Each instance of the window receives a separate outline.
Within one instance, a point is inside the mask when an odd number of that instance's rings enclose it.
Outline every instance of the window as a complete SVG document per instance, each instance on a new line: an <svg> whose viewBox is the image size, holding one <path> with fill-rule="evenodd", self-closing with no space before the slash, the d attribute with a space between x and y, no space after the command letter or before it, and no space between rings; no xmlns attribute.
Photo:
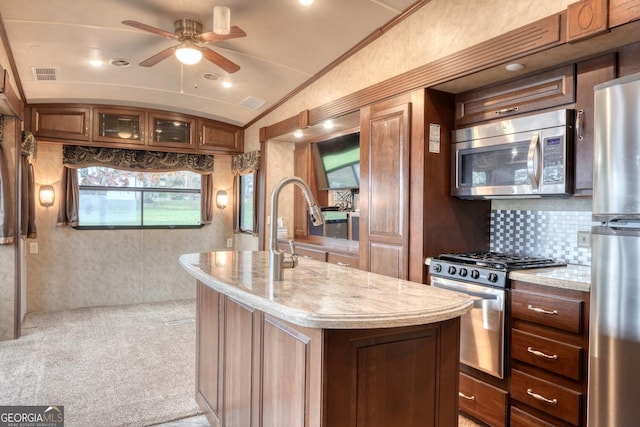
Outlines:
<svg viewBox="0 0 640 427"><path fill-rule="evenodd" d="M255 180L256 172L244 175L238 175L238 231L248 233L253 233L255 228L255 193L254 195Z"/></svg>
<svg viewBox="0 0 640 427"><path fill-rule="evenodd" d="M79 187L79 228L137 228L144 227L153 228L200 227L202 222L201 217L201 175L189 171L166 172L142 172L124 171L106 167L85 167L77 170Z"/></svg>

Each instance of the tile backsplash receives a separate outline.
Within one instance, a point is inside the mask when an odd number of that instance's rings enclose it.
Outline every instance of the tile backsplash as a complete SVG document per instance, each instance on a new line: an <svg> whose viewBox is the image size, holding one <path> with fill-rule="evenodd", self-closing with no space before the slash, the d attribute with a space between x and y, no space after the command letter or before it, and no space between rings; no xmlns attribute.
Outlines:
<svg viewBox="0 0 640 427"><path fill-rule="evenodd" d="M590 205L588 210L584 210L584 201L577 205L569 203L546 206L538 204L511 205L503 203L493 203L490 221L490 247L492 251L532 256L547 257L572 264L591 265L591 249L578 246L578 231L590 232L592 224Z"/></svg>

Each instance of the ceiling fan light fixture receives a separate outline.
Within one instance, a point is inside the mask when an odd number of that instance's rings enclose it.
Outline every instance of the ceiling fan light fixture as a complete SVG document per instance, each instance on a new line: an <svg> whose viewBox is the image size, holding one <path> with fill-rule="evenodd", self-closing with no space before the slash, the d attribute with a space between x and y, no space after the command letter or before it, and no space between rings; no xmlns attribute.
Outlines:
<svg viewBox="0 0 640 427"><path fill-rule="evenodd" d="M230 32L230 9L224 5L214 6L213 13L213 32L219 35L228 35Z"/></svg>
<svg viewBox="0 0 640 427"><path fill-rule="evenodd" d="M186 65L190 65L198 63L202 59L203 53L193 45L189 43L185 43L179 47L175 51L175 55L179 61Z"/></svg>

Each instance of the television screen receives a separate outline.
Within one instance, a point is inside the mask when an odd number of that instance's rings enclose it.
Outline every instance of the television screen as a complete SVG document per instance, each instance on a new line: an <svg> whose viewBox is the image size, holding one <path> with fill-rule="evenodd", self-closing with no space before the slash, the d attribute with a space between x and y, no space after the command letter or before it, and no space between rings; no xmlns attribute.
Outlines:
<svg viewBox="0 0 640 427"><path fill-rule="evenodd" d="M355 189L359 188L360 180L360 149L359 132L340 136L313 144L313 148L314 158L318 183L318 189L323 190Z"/></svg>

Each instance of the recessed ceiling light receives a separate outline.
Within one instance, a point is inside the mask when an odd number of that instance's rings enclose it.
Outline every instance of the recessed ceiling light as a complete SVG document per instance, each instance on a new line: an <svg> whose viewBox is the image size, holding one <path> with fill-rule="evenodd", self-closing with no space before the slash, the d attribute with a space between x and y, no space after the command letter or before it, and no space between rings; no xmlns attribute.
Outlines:
<svg viewBox="0 0 640 427"><path fill-rule="evenodd" d="M223 81L222 84L223 87L228 88L232 87L232 83L228 81Z"/></svg>
<svg viewBox="0 0 640 427"><path fill-rule="evenodd" d="M331 129L335 126L334 125L333 121L329 120L327 120L323 123L323 127L326 129Z"/></svg>
<svg viewBox="0 0 640 427"><path fill-rule="evenodd" d="M294 134L295 137L298 138L302 137L304 135L302 130L299 129L295 131Z"/></svg>
<svg viewBox="0 0 640 427"><path fill-rule="evenodd" d="M131 65L130 61L127 60L122 58L116 58L109 61L109 62L112 66L119 67L128 67Z"/></svg>
<svg viewBox="0 0 640 427"><path fill-rule="evenodd" d="M103 65L103 61L96 59L92 60L90 60L90 65L94 67L101 67Z"/></svg>
<svg viewBox="0 0 640 427"><path fill-rule="evenodd" d="M518 71L523 69L524 67L524 65L519 63L511 63L506 65L506 70L514 72L514 71Z"/></svg>
<svg viewBox="0 0 640 427"><path fill-rule="evenodd" d="M312 4L313 2L313 0L299 0L299 3L304 6L308 6Z"/></svg>

